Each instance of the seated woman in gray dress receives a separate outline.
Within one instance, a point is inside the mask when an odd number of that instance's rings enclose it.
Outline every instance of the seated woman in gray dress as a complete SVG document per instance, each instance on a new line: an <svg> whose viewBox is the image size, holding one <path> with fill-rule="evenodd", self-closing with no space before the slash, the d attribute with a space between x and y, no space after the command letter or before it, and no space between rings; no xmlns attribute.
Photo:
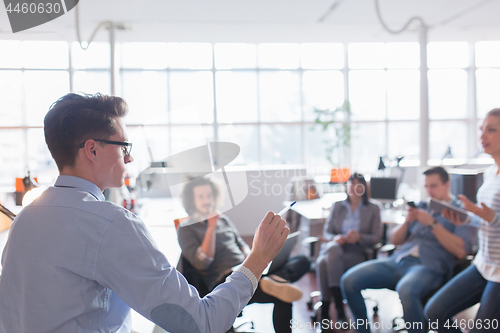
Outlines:
<svg viewBox="0 0 500 333"><path fill-rule="evenodd" d="M321 292L321 298L323 305L321 309L321 320L329 319L330 299L334 298L338 321L346 321L343 303L343 298L340 287L340 281L342 274L350 268L366 260L366 250L370 248L380 240L382 228L379 207L368 200L367 186L364 176L358 173L353 173L347 183L347 199L334 204L326 221L323 236L319 237L322 243L316 263L316 274L317 282Z"/></svg>

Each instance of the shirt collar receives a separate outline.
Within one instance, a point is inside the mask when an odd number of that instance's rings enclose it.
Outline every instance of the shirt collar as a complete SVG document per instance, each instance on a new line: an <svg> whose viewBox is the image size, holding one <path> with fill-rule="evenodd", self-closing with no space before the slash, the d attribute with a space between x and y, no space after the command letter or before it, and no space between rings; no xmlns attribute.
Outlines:
<svg viewBox="0 0 500 333"><path fill-rule="evenodd" d="M64 187L75 188L80 189L89 193L93 196L99 201L104 201L105 197L97 185L87 180L75 176L63 175L59 175L54 185L56 187Z"/></svg>
<svg viewBox="0 0 500 333"><path fill-rule="evenodd" d="M448 200L442 200L445 202L449 204L453 205L457 207L461 207L462 205L461 201L455 196L452 194L449 195L450 199ZM432 197L428 197L426 201L425 202L427 206L429 205L431 198Z"/></svg>
<svg viewBox="0 0 500 333"><path fill-rule="evenodd" d="M342 205L348 209L349 211L353 211L351 209L351 203L346 200L345 199L342 203ZM362 201L358 204L358 205L354 211L354 212L359 211L362 209L363 209L364 205Z"/></svg>
<svg viewBox="0 0 500 333"><path fill-rule="evenodd" d="M450 194L450 199L451 199L449 203L450 203L458 207L461 207L462 206L462 202L457 197L452 194Z"/></svg>

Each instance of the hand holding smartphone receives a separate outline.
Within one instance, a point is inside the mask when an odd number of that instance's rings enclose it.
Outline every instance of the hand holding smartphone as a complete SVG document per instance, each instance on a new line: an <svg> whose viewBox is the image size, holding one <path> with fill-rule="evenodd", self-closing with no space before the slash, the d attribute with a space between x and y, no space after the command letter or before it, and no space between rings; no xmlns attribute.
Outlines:
<svg viewBox="0 0 500 333"><path fill-rule="evenodd" d="M407 213L405 223L410 222L417 220L418 214L417 214L418 212L416 204L412 201L407 202L407 204L411 209L408 210L408 215Z"/></svg>

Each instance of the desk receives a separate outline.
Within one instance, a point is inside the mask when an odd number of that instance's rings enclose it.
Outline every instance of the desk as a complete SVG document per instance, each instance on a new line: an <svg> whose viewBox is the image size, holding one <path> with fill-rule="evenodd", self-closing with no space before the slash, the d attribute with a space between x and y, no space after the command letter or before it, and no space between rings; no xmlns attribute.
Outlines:
<svg viewBox="0 0 500 333"><path fill-rule="evenodd" d="M184 209L180 198L175 198L169 197L167 198L147 198L139 199L137 203L137 214L144 222L149 227L165 227L174 226L174 219L185 217L188 215Z"/></svg>
<svg viewBox="0 0 500 333"><path fill-rule="evenodd" d="M386 209L381 209L381 220L383 224L383 232L381 240L382 245L387 243L387 242L390 229L394 228L395 226L403 224L406 218L406 210Z"/></svg>
<svg viewBox="0 0 500 333"><path fill-rule="evenodd" d="M329 214L329 211L334 202L345 200L347 195L344 193L330 193L324 195L322 198L318 199L303 201L299 201L290 209L297 213L302 217L314 223L324 223ZM406 210L386 209L381 209L381 217L382 223L390 225L399 225L405 222ZM285 201L282 203L286 206L289 205L292 201Z"/></svg>
<svg viewBox="0 0 500 333"><path fill-rule="evenodd" d="M301 201L297 201L295 205L290 209L303 217L311 221L324 223L324 221L328 216L330 208L335 202L345 200L347 196L345 193L329 193L318 199L309 200ZM290 201L285 201L283 204L286 206L292 202Z"/></svg>
<svg viewBox="0 0 500 333"><path fill-rule="evenodd" d="M347 196L345 192L340 193L329 193L322 196L321 198L317 199L301 201L297 201L295 205L291 207L291 211L299 215L299 224L297 229L301 231L300 238L301 244L304 239L310 236L318 236L323 234L323 226L327 217L328 217L330 208L335 202L345 200ZM309 248L302 246L300 249L300 253L309 257L311 252ZM286 207L292 202L290 201L284 201L283 203ZM319 248L319 244L316 244L315 255Z"/></svg>
<svg viewBox="0 0 500 333"><path fill-rule="evenodd" d="M399 225L404 223L406 216L406 210L386 209L382 209L381 212L381 221L386 225L390 226L394 226Z"/></svg>

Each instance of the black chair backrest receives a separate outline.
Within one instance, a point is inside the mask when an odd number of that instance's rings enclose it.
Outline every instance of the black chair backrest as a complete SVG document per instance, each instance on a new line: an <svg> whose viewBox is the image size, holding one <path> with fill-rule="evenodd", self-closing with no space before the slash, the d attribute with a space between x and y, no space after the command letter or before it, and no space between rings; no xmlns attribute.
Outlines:
<svg viewBox="0 0 500 333"><path fill-rule="evenodd" d="M185 257L181 257L182 263L182 273L188 282L190 284L195 287L198 291L200 297L203 297L209 293L210 291L204 282L202 276L189 262Z"/></svg>

